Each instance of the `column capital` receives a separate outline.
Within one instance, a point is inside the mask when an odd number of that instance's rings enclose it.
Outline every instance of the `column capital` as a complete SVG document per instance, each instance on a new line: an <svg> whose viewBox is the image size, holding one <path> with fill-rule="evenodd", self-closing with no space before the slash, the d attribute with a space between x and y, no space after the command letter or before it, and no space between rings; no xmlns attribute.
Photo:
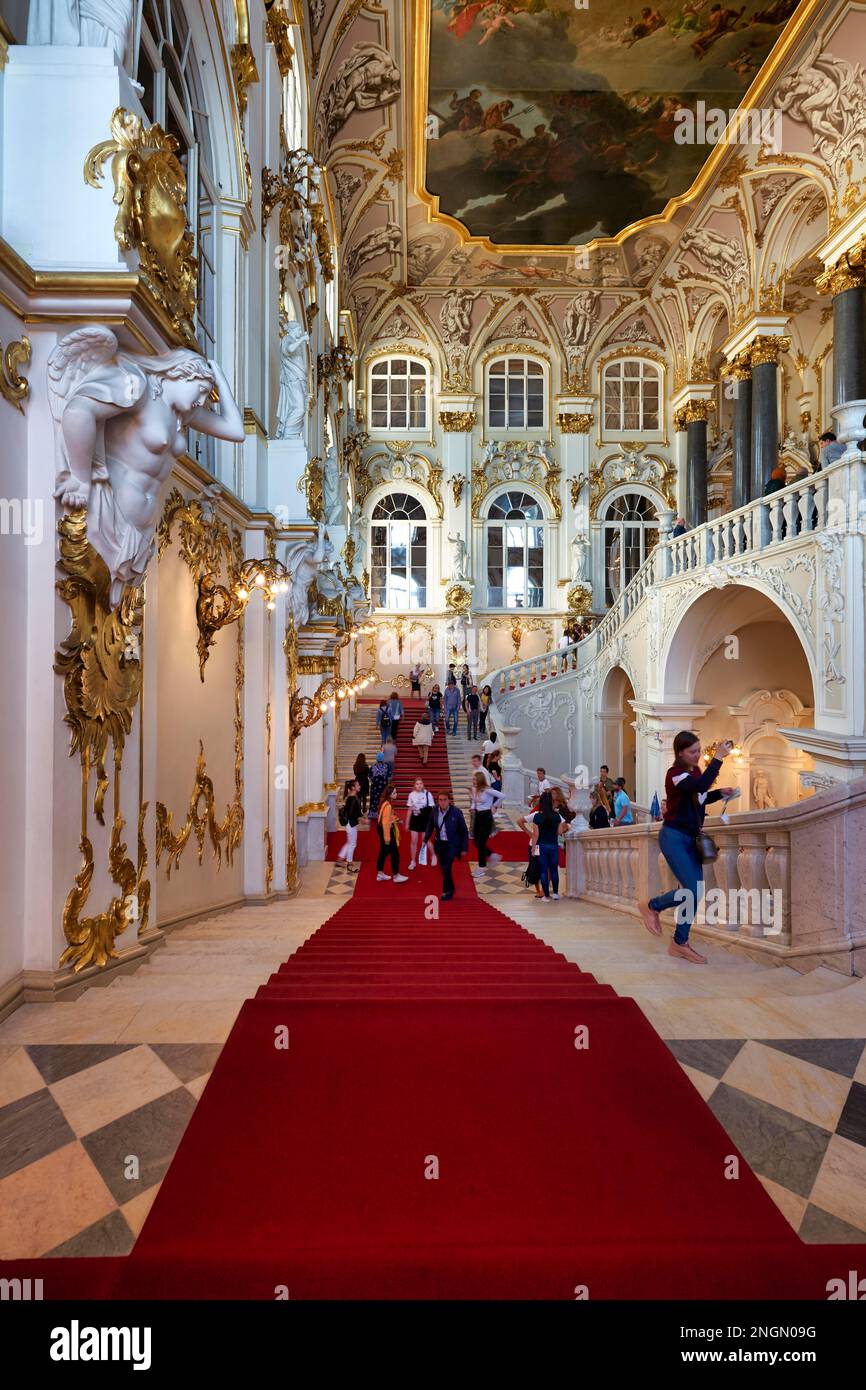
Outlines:
<svg viewBox="0 0 866 1390"><path fill-rule="evenodd" d="M848 290L863 287L866 282L866 265L864 265L864 242L860 242L859 247L843 254L835 263L826 266L815 278L815 287L817 292L822 295L834 297ZM855 258L859 255L859 264Z"/></svg>
<svg viewBox="0 0 866 1390"><path fill-rule="evenodd" d="M715 411L715 402L705 398L690 398L681 404L674 412L674 427L677 432L685 431L689 424L700 422L707 423L710 413Z"/></svg>
<svg viewBox="0 0 866 1390"><path fill-rule="evenodd" d="M747 348L742 350L729 360L726 366L724 374L736 381L750 380L752 368L751 350Z"/></svg>
<svg viewBox="0 0 866 1390"><path fill-rule="evenodd" d="M789 351L791 347L791 340L788 336L773 334L757 334L748 347L752 368L767 363L778 364L779 358L782 354Z"/></svg>
<svg viewBox="0 0 866 1390"><path fill-rule="evenodd" d="M582 434L588 434L592 427L595 416L591 413L580 413L568 411L559 411L556 416L556 425L561 432L567 434L577 433Z"/></svg>

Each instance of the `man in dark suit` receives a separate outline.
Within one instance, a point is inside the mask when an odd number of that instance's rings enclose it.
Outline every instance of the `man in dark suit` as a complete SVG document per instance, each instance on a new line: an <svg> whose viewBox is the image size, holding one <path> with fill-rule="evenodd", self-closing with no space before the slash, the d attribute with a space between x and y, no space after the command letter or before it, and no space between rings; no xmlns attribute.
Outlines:
<svg viewBox="0 0 866 1390"><path fill-rule="evenodd" d="M452 870L453 862L469 850L469 834L462 811L453 804L450 794L443 791L438 794L438 803L425 836L425 844L433 837L443 881L442 901L450 901L454 896L455 888Z"/></svg>

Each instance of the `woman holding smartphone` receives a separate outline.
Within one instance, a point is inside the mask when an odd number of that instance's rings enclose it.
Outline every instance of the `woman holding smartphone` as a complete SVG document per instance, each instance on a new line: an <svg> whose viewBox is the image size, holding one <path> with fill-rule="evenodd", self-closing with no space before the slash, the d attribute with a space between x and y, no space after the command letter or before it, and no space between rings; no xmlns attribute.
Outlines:
<svg viewBox="0 0 866 1390"><path fill-rule="evenodd" d="M696 839L702 830L707 803L734 796L736 788L710 790L719 775L723 759L729 755L733 746L730 740L716 744L715 755L702 773L699 768L701 745L697 733L682 730L673 740L674 762L667 772L665 784L666 807L659 836L659 847L673 874L681 886L639 905L641 917L651 934L662 937L660 913L674 907L678 908L674 935L667 954L698 964L706 963L706 959L689 944L689 934L703 889L703 866L697 852Z"/></svg>

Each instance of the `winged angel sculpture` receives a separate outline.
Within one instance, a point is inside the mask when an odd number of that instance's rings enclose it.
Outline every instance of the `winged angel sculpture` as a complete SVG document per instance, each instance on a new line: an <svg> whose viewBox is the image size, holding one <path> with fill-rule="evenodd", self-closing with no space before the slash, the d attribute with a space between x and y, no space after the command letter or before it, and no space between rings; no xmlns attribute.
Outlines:
<svg viewBox="0 0 866 1390"><path fill-rule="evenodd" d="M49 397L55 429L56 477L55 496L67 512L86 507L88 540L107 565L111 578L110 604L119 605L126 585L140 586L153 551L159 488L186 447L188 428L238 444L244 441L243 419L220 366L185 348L157 356L137 357L121 352L115 334L103 325L88 325L64 336L50 353L47 369ZM215 392L219 398L216 410L205 404Z"/></svg>

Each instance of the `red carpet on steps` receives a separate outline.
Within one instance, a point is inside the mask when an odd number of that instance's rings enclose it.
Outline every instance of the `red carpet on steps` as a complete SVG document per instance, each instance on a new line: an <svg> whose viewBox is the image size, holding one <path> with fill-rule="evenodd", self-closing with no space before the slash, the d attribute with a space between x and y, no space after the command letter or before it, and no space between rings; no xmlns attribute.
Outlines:
<svg viewBox="0 0 866 1390"><path fill-rule="evenodd" d="M825 1299L827 1279L846 1276L866 1252L851 1246L802 1245L742 1159L738 1178L730 1179L732 1142L632 999L623 999L475 895L468 864L456 865L457 897L440 906L438 870L422 869L403 885L377 881L371 864L360 869L355 894L243 1005L130 1257L120 1261L29 1261L3 1271L47 1276L45 1297L273 1299L280 1288L295 1299L572 1299L584 1287L591 1299Z"/></svg>
<svg viewBox="0 0 866 1390"><path fill-rule="evenodd" d="M726 1178L733 1144L639 1010L476 896L464 862L456 867L458 896L429 919L439 871L422 869L405 885L377 881L371 864L361 868L355 894L277 971L239 1015L135 1246L117 1274L118 1295L273 1298L276 1286L287 1286L291 1298L573 1298L580 1284L595 1298L824 1298L826 1281L854 1252L803 1246L742 1159L739 1179ZM288 1047L274 1045L287 1029Z"/></svg>

